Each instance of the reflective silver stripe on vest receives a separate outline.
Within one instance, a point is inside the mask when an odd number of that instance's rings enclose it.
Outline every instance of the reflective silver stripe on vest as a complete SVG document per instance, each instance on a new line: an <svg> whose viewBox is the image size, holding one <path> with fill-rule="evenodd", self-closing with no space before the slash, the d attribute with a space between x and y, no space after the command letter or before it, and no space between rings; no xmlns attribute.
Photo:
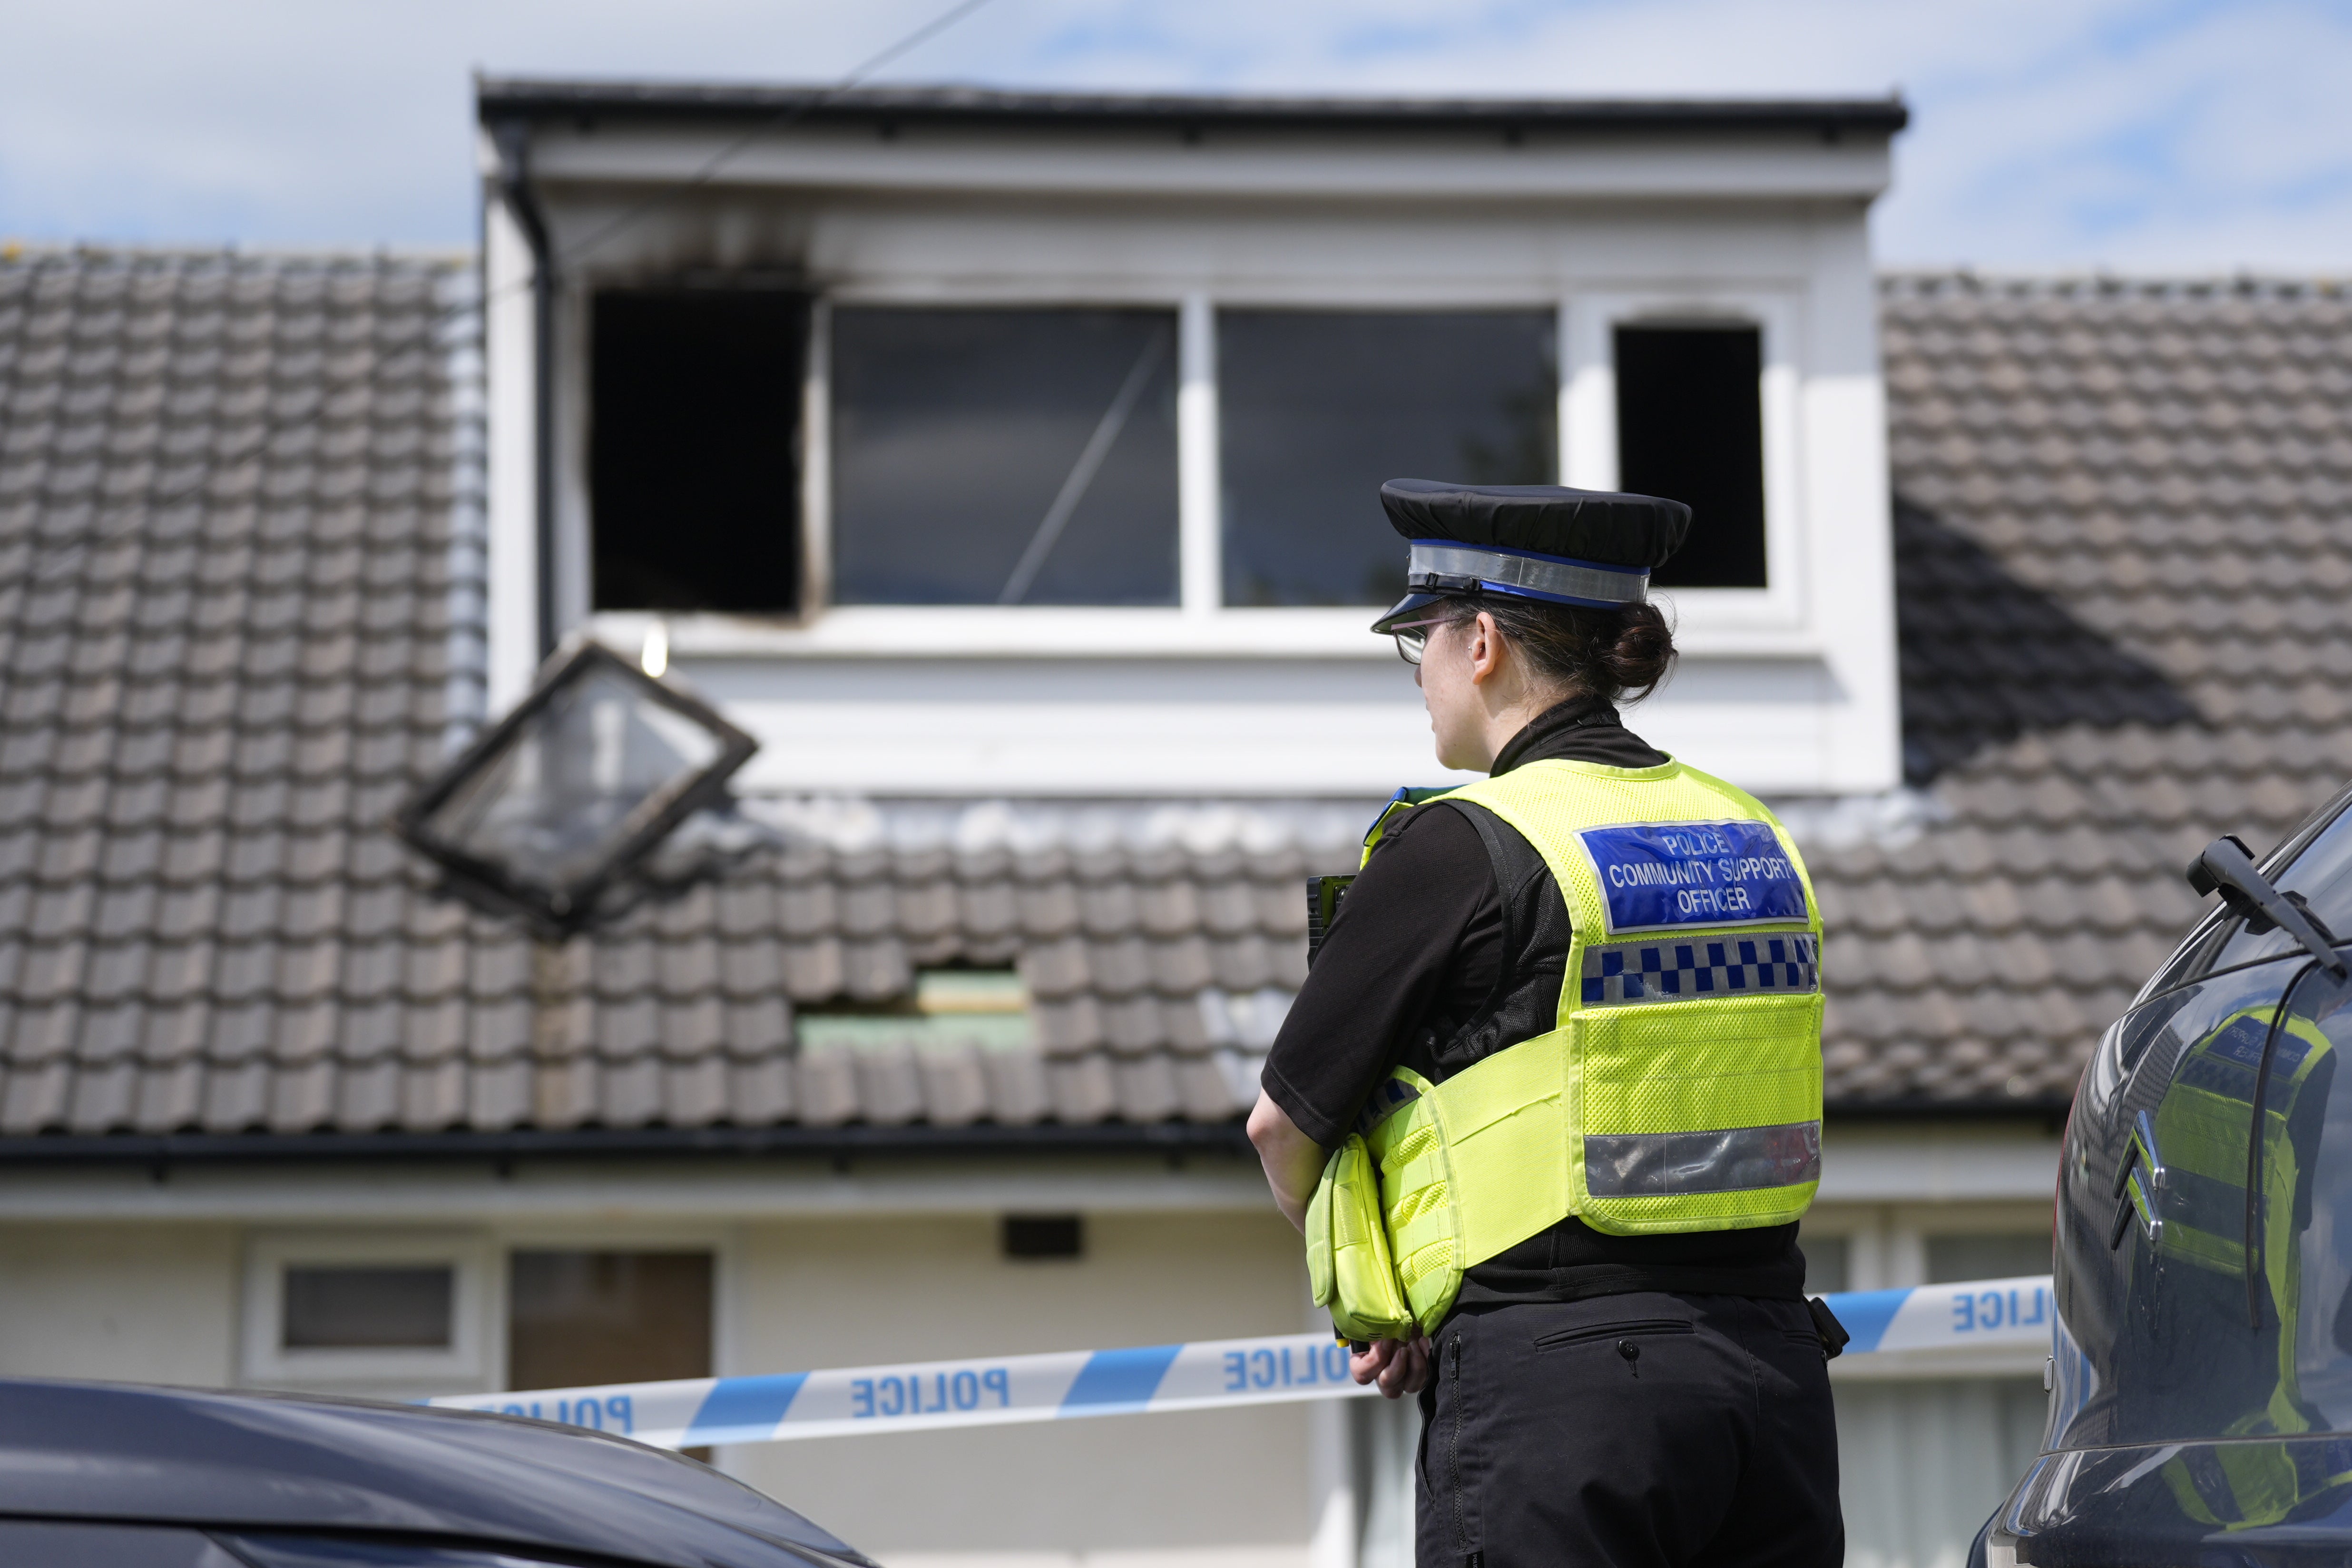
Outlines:
<svg viewBox="0 0 2352 1568"><path fill-rule="evenodd" d="M1587 1190L1595 1197L1677 1196L1777 1188L1819 1180L1821 1122L1811 1121L1723 1131L1584 1137Z"/></svg>
<svg viewBox="0 0 2352 1568"><path fill-rule="evenodd" d="M1754 994L1808 994L1820 990L1817 942L1809 933L1694 939L1658 939L1585 947L1581 962L1580 1005L1590 1007L1707 999Z"/></svg>
<svg viewBox="0 0 2352 1568"><path fill-rule="evenodd" d="M1594 564L1571 563L1474 547L1415 542L1410 547L1409 575L1467 577L1560 597L1612 604L1641 602L1646 597L1647 571L1614 569Z"/></svg>

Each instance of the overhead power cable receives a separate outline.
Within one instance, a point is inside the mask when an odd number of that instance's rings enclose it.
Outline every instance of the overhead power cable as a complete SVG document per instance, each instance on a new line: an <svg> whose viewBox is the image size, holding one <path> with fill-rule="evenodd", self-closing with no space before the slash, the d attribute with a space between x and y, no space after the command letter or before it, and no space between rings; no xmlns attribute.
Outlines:
<svg viewBox="0 0 2352 1568"><path fill-rule="evenodd" d="M766 137L782 131L856 88L880 69L987 5L991 0L961 0L865 59L825 88L790 101L714 153L687 179L627 209L560 253L558 266L581 259L620 233L711 181L730 163ZM247 444L204 463L205 475L171 493L147 500L138 514L118 525L68 544L48 562L26 571L23 585L35 588L74 567L91 551L111 544L131 533L153 513L195 500L215 474L259 456L282 426L268 411L266 398L261 430ZM425 328L436 335L467 316L481 317L491 304L530 289L530 276L446 308Z"/></svg>

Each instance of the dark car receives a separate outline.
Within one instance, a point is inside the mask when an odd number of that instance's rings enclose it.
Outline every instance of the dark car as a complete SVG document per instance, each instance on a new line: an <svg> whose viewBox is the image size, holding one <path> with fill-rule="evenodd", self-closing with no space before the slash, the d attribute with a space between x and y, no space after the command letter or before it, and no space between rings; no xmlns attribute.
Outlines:
<svg viewBox="0 0 2352 1568"><path fill-rule="evenodd" d="M2045 1449L1977 1540L1974 1564L2189 1565L2352 1563L2352 1073L2342 1061L2352 1038L2352 791L2347 790L2257 867L2234 838L2217 841L2190 870L2191 885L2222 899L2102 1039L2078 1089L2063 1142L2055 1209L2055 1331Z"/></svg>
<svg viewBox="0 0 2352 1568"><path fill-rule="evenodd" d="M872 1568L864 1556L792 1510L691 1459L601 1434L506 1416L361 1401L62 1382L0 1381L0 1563L9 1568Z"/></svg>

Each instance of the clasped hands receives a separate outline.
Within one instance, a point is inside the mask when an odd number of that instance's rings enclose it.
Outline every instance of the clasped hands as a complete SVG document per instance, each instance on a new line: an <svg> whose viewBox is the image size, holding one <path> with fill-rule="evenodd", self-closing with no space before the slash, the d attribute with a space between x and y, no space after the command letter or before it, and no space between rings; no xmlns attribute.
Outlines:
<svg viewBox="0 0 2352 1568"><path fill-rule="evenodd" d="M1374 1342L1362 1351L1350 1351L1349 1372L1357 1384L1377 1384L1381 1394L1392 1400L1409 1394L1418 1394L1429 1385L1434 1367L1434 1347L1425 1334L1416 1333L1411 1341L1384 1340Z"/></svg>

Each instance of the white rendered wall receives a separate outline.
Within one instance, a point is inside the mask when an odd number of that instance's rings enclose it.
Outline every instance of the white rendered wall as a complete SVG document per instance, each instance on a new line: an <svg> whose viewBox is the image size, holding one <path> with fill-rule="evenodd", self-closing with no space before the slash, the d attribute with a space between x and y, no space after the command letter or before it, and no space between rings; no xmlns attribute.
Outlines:
<svg viewBox="0 0 2352 1568"><path fill-rule="evenodd" d="M264 1178L253 1224L109 1220L0 1224L0 1376L87 1377L216 1387L255 1384L406 1398L435 1391L381 1375L327 1382L249 1377L238 1362L248 1315L264 1309L242 1282L252 1255L289 1241L322 1255L344 1256L383 1239L438 1238L486 1268L491 1289L469 1293L493 1363L488 1376L447 1392L502 1386L504 1254L510 1247L709 1247L717 1258L714 1353L722 1374L1295 1331L1306 1325L1305 1270L1296 1235L1263 1198L1246 1211L1094 1210L1095 1176L1069 1168L1047 1191L1003 1186L971 1171L961 1212L751 1217L676 1212L658 1186L635 1208L609 1190L575 1189L493 1217L419 1201L436 1185L498 1195L499 1182L418 1172L384 1223L298 1221L328 1206L301 1195L302 1175ZM1315 1529L1349 1467L1315 1452L1313 1412L1295 1405L728 1448L721 1465L889 1563L1053 1568L1114 1563L1150 1568L1308 1568ZM1005 1209L1087 1211L1086 1256L1069 1262L1010 1262L1000 1254L997 1220ZM108 1190L66 1177L50 1194ZM218 1191L188 1205L216 1212Z"/></svg>
<svg viewBox="0 0 2352 1568"><path fill-rule="evenodd" d="M1180 1568L1305 1568L1318 1506L1308 1463L1308 1411L1286 1408L1133 1416L730 1449L725 1458L733 1473L821 1521L893 1568L965 1563L979 1568L1066 1568L1107 1563ZM1097 1216L1088 1219L1086 1258L1069 1263L1011 1262L1000 1257L993 1216L946 1217L878 1225L796 1222L746 1229L741 1278L753 1309L745 1314L739 1349L747 1370L1183 1341L1293 1330L1304 1321L1304 1272L1296 1235L1270 1208L1249 1216Z"/></svg>
<svg viewBox="0 0 2352 1568"><path fill-rule="evenodd" d="M492 199L485 209L483 230L484 355L488 408L487 475L488 613L487 707L491 718L503 713L527 690L537 664L537 572L534 372L535 330L531 290L532 260L525 236L504 205Z"/></svg>
<svg viewBox="0 0 2352 1568"><path fill-rule="evenodd" d="M158 1184L142 1169L25 1171L0 1191L0 1374L125 1378L215 1386L239 1382L247 1261L272 1240L443 1237L484 1262L489 1286L476 1298L493 1365L478 1386L500 1385L502 1255L512 1246L708 1246L718 1258L715 1353L721 1373L1161 1342L1294 1329L1307 1321L1298 1247L1249 1163L1031 1160L965 1163L678 1162L625 1165L525 1162L508 1177L464 1166L183 1169ZM1323 1568L1339 1467L1306 1409L1133 1417L726 1450L725 1464L899 1568ZM2006 1483L2038 1416L2037 1356L1868 1379L1867 1357L1837 1363L1853 1563L1878 1568L1945 1568ZM1825 1146L1825 1185L1806 1233L1845 1237L1854 1288L1916 1283L1933 1235L2046 1232L2057 1139L2034 1125L1832 1123ZM1089 1252L1077 1263L1013 1264L999 1256L994 1225L1003 1212L1086 1212Z"/></svg>
<svg viewBox="0 0 2352 1568"><path fill-rule="evenodd" d="M221 1386L233 1383L238 1280L237 1232L224 1224L129 1224L94 1226L54 1223L0 1226L0 1376L106 1380Z"/></svg>

